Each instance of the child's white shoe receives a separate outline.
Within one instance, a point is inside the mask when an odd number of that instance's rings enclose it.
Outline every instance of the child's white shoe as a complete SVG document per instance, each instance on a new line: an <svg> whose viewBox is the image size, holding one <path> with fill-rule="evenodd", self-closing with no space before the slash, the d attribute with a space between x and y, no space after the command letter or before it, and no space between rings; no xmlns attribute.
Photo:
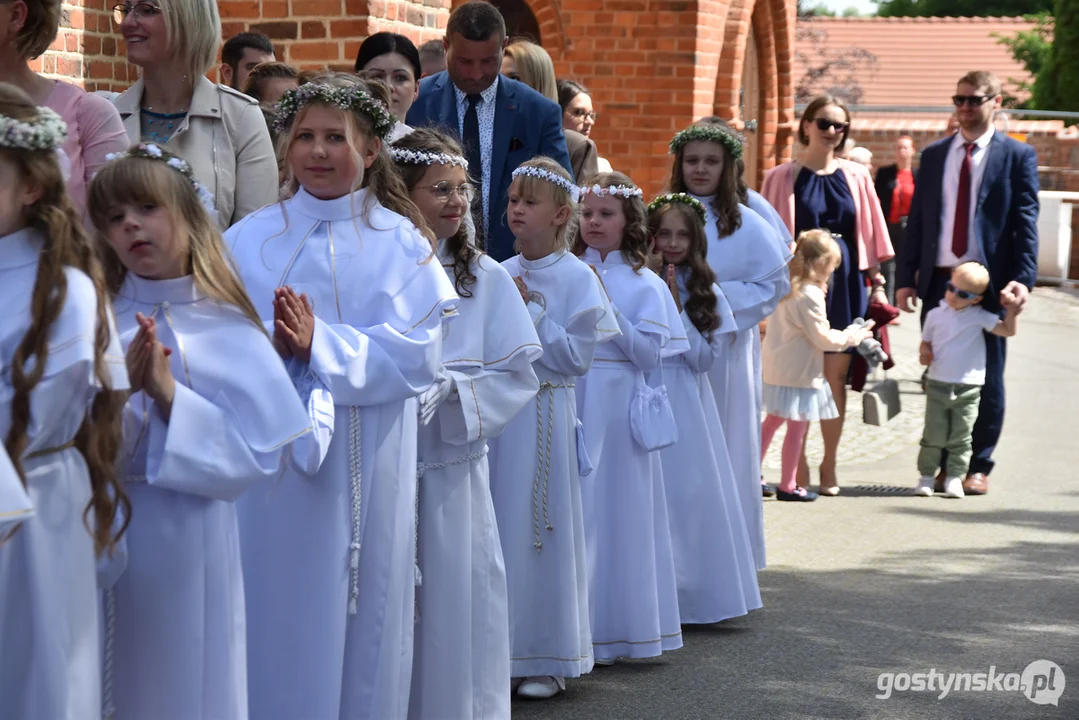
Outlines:
<svg viewBox="0 0 1079 720"><path fill-rule="evenodd" d="M945 479L944 494L946 497L958 499L965 496L962 485L962 478L958 477L949 477Z"/></svg>
<svg viewBox="0 0 1079 720"><path fill-rule="evenodd" d="M915 494L919 496L930 497L934 496L934 491L935 479L931 476L922 475L915 490Z"/></svg>
<svg viewBox="0 0 1079 720"><path fill-rule="evenodd" d="M565 689L565 682L563 678L550 676L540 676L526 678L517 689L517 694L522 697L533 699L549 699Z"/></svg>

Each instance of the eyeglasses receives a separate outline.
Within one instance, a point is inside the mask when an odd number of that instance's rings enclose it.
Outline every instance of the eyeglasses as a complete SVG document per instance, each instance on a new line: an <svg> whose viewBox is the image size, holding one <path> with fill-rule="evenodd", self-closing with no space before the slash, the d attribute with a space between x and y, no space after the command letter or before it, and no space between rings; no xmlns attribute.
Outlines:
<svg viewBox="0 0 1079 720"><path fill-rule="evenodd" d="M946 285L948 291L956 294L960 299L966 300L973 299L979 296L979 293L976 293L965 290L959 288L950 281L948 281Z"/></svg>
<svg viewBox="0 0 1079 720"><path fill-rule="evenodd" d="M985 95L975 96L955 95L952 98L953 103L957 108L966 105L974 107L979 107L989 100L990 100L995 96Z"/></svg>
<svg viewBox="0 0 1079 720"><path fill-rule="evenodd" d="M121 24L128 15L132 14L134 20L147 19L154 17L161 13L160 7L148 2L140 2L133 4L119 4L112 7L114 21L117 25Z"/></svg>
<svg viewBox="0 0 1079 720"><path fill-rule="evenodd" d="M421 187L432 191L439 202L446 203L455 192L467 203L471 203L475 195L475 186L469 183L464 183L455 187L445 180L434 185Z"/></svg>
<svg viewBox="0 0 1079 720"><path fill-rule="evenodd" d="M819 131L826 132L830 129L834 129L836 133L842 133L846 131L850 123L833 121L823 118L818 118L814 120Z"/></svg>
<svg viewBox="0 0 1079 720"><path fill-rule="evenodd" d="M586 111L582 109L576 109L572 111L572 116L577 119L582 119L588 118L592 120L593 122L597 120L598 116L598 113L594 111Z"/></svg>

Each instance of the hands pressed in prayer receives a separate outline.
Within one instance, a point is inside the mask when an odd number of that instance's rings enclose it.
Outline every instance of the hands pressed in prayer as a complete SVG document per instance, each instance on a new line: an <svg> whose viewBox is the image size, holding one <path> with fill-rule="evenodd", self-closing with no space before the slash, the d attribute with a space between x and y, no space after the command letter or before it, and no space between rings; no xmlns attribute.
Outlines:
<svg viewBox="0 0 1079 720"><path fill-rule="evenodd" d="M515 284L525 304L527 305L529 301L529 290L522 277L517 276L513 278Z"/></svg>
<svg viewBox="0 0 1079 720"><path fill-rule="evenodd" d="M274 331L273 340L275 348L284 360L295 356L304 362L309 362L315 324L313 309L305 293L298 296L290 286L275 289L274 310Z"/></svg>
<svg viewBox="0 0 1079 720"><path fill-rule="evenodd" d="M438 407L449 397L453 388L452 380L444 368L440 368L435 380L431 386L419 396L419 416L422 425L427 425L434 417Z"/></svg>
<svg viewBox="0 0 1079 720"><path fill-rule="evenodd" d="M156 336L156 321L137 312L136 317L139 328L128 349L126 363L132 392L143 390L154 400L167 418L170 414L172 401L175 393L175 380L171 371L170 355L172 351L161 343Z"/></svg>
<svg viewBox="0 0 1079 720"><path fill-rule="evenodd" d="M674 300L677 309L681 314L683 308L680 297L680 292L677 285L676 272L675 264L668 264L666 268L665 280Z"/></svg>

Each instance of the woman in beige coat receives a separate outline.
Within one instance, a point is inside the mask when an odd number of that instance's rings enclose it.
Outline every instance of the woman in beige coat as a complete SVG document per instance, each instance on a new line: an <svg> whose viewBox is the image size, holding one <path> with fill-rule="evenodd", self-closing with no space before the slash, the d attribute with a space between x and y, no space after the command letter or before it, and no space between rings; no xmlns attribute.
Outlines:
<svg viewBox="0 0 1079 720"><path fill-rule="evenodd" d="M154 0L143 0L116 7L116 18L126 44L128 61L141 68L141 78L115 101L131 143L150 142L159 144L189 162L197 179L212 192L219 225L223 231L248 214L278 199L278 175L275 154L262 112L254 100L223 85L213 83L204 76L215 61L222 31L215 0L174 0L159 4Z"/></svg>

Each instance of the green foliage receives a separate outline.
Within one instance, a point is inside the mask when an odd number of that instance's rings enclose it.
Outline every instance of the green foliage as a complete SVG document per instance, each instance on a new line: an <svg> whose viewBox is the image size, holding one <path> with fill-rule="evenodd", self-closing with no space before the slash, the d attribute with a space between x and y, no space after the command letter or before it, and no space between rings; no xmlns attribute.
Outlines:
<svg viewBox="0 0 1079 720"><path fill-rule="evenodd" d="M1053 0L876 0L878 5L877 15L883 17L1012 17L1041 13L1051 13L1053 9Z"/></svg>
<svg viewBox="0 0 1079 720"><path fill-rule="evenodd" d="M858 8L854 6L850 6L842 11L842 17L846 18L857 17L862 17L862 14Z"/></svg>
<svg viewBox="0 0 1079 720"><path fill-rule="evenodd" d="M819 17L836 17L836 12L828 8L821 2L812 2L809 0L798 0L797 5L797 16L802 18Z"/></svg>
<svg viewBox="0 0 1079 720"><path fill-rule="evenodd" d="M1038 75L1035 85L1035 102L1037 108L1045 110L1068 111L1079 111L1079 0L1056 0L1054 13L1055 19L1054 39L1044 66Z"/></svg>
<svg viewBox="0 0 1079 720"><path fill-rule="evenodd" d="M1036 23L1034 29L1018 32L1010 37L997 33L991 33L998 43L1007 47L1016 61L1023 65L1031 76L1030 80L1011 78L1006 79L1011 88L1005 87L1005 106L1018 108L1031 109L1036 108L1034 82L1047 64L1051 50L1054 24L1053 17L1047 13L1041 13L1023 18ZM1023 101L1018 100L1017 94L1025 95L1028 99Z"/></svg>

